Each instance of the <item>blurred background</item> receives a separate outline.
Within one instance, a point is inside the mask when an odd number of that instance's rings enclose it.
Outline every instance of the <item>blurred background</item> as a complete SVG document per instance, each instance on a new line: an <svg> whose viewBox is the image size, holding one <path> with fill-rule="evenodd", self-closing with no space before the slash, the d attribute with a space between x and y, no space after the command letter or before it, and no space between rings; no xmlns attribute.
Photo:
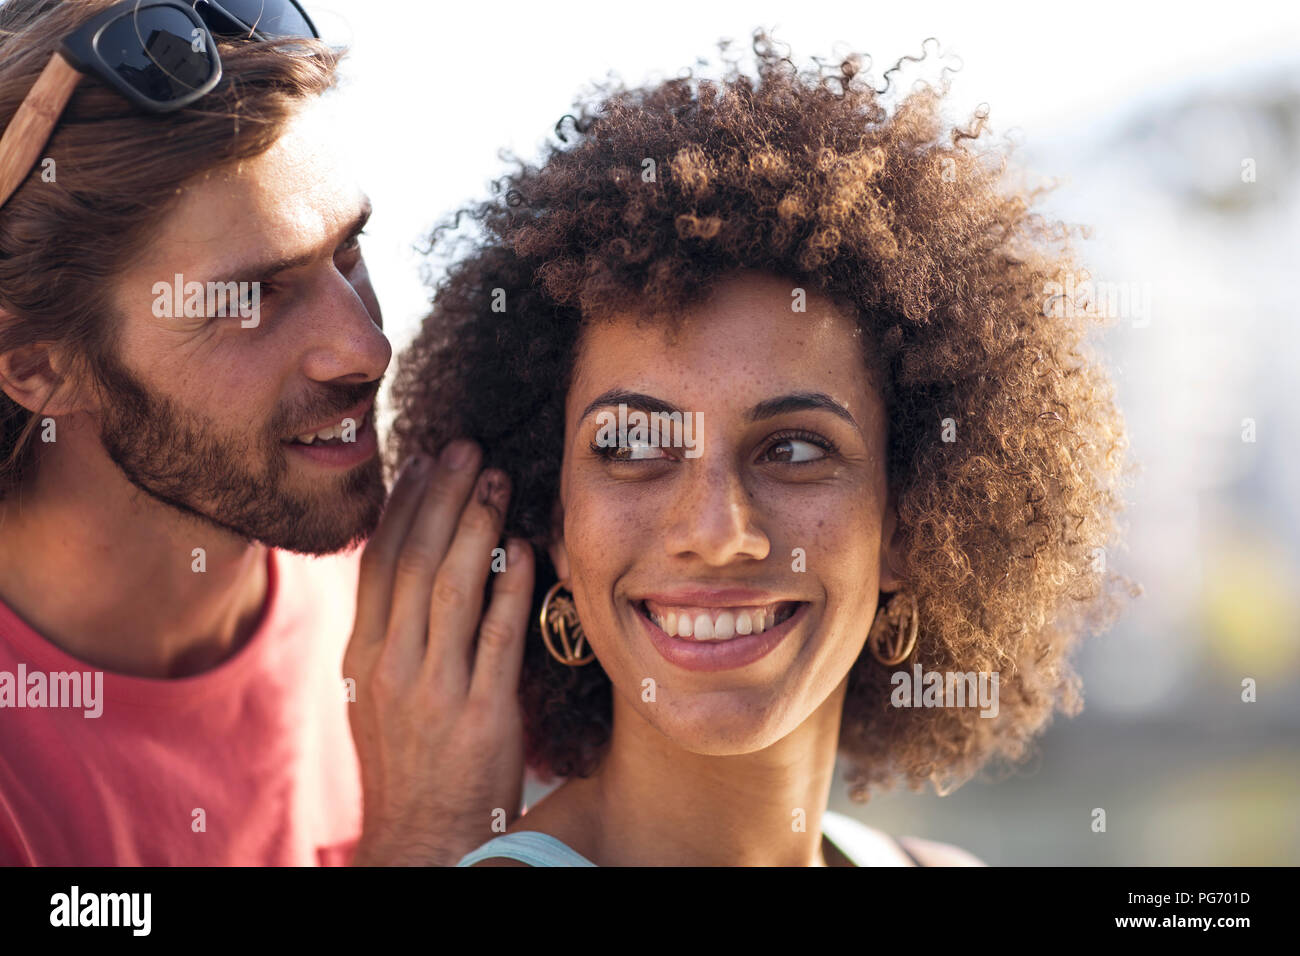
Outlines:
<svg viewBox="0 0 1300 956"><path fill-rule="evenodd" d="M874 77L934 36L921 80L953 68L949 112L958 121L987 102L994 136L1014 144L1014 157L1035 176L1059 181L1043 210L1094 230L1082 251L1111 324L1098 342L1115 373L1139 471L1129 495L1127 548L1104 558L1146 590L1112 631L1087 643L1078 659L1087 706L1077 719L1056 718L1031 759L1015 772L976 779L946 797L895 790L856 807L837 785L830 805L889 832L953 842L992 864L1300 864L1300 330L1295 291L1300 272L1300 4L1199 5L1111 3L1071 6L942 3L857 6L813 1L431 4L397 0L306 0L326 39L351 48L337 100L342 147L377 209L363 244L396 351L409 342L428 304L417 249L430 227L503 174L502 148L531 161L585 86L613 71L630 84L663 78L715 55L724 36L746 51L754 27L769 27L801 63L857 50L872 56ZM1106 809L1106 833L1092 832L1092 810ZM1257 702L1242 702L1245 679L1257 683Z"/></svg>

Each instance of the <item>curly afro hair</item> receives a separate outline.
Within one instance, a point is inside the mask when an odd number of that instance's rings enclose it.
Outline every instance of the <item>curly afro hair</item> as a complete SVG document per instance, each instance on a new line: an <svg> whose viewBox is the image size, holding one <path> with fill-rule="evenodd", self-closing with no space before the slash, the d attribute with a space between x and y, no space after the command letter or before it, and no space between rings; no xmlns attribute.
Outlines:
<svg viewBox="0 0 1300 956"><path fill-rule="evenodd" d="M630 309L661 323L706 298L718 277L736 270L763 270L849 304L863 332L865 367L880 370L889 430L887 473L905 543L904 579L918 603L921 628L913 660L928 671L998 671L1001 708L995 718L981 718L977 708L893 708L889 672L865 651L851 671L839 745L855 801L903 780L914 790L929 780L942 795L994 758L1017 762L1057 708L1072 716L1082 708L1080 683L1068 658L1081 635L1112 623L1123 578L1105 571L1104 550L1117 535L1126 441L1111 382L1084 343L1095 312L1060 307L1046 293L1076 270L1069 229L1030 210L1042 189L1009 186L1005 153L988 143L983 111L963 127L945 126L940 109L948 83L916 85L889 110L855 56L801 70L763 31L755 32L753 75L730 60L720 80L683 76L633 89L614 79L596 87L560 122L539 166L515 160L516 171L497 181L492 198L461 210L432 231L426 268L431 277L439 254L446 258L423 328L399 360L393 386L397 413L389 449L394 460L468 436L513 482L506 533L529 538L539 551L537 586L521 685L529 765L545 776L587 775L596 767L611 735L611 684L599 665L571 669L553 661L542 646L535 613L555 573L546 557L562 461L538 451L562 446L565 401L581 331L604 316Z"/></svg>

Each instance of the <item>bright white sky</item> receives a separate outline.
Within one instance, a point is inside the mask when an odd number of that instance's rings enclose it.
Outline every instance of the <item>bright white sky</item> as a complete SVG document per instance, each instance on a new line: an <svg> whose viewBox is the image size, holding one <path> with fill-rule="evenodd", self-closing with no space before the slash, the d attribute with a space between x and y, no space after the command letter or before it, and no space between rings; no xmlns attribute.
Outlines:
<svg viewBox="0 0 1300 956"><path fill-rule="evenodd" d="M629 83L676 72L702 56L713 57L720 36L745 44L755 26L772 27L800 59L856 49L874 57L875 74L934 35L963 65L953 84L952 106L966 112L981 102L990 103L995 133L1018 127L1017 138L1034 141L1126 111L1133 103L1207 74L1252 70L1300 51L1300 3L1282 2L1239 4L1114 2L1074 5L944 2L857 5L823 0L696 0L442 3L419 0L308 0L308 8L328 41L350 46L339 100L340 142L377 207L364 247L395 347L410 338L427 301L411 246L447 211L486 194L488 181L505 171L497 152L508 147L530 160L578 91L613 70Z"/></svg>
<svg viewBox="0 0 1300 956"><path fill-rule="evenodd" d="M700 56L713 57L720 36L745 44L755 26L773 27L800 60L856 49L873 56L875 76L902 55L919 53L923 39L934 35L962 64L949 102L964 113L983 101L990 104L996 134L1017 127L1017 140L1042 142L1127 111L1134 103L1197 78L1256 69L1300 51L1300 3L1280 2L1238 4L1115 2L1065 5L951 2L859 4L821 0L696 0L442 3L419 0L307 0L308 8L328 41L350 46L343 87L338 96L340 146L354 163L360 183L376 202L376 212L364 246L395 347L412 335L426 302L412 246L447 210L485 195L488 182L505 170L497 151L509 147L529 160L580 90L612 69L631 84L690 65Z"/></svg>

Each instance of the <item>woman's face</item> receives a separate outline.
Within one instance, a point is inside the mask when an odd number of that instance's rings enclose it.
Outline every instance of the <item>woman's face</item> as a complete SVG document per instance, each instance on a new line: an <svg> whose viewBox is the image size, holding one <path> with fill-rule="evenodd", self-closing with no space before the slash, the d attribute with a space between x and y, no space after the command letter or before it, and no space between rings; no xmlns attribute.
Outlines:
<svg viewBox="0 0 1300 956"><path fill-rule="evenodd" d="M629 314L591 327L583 337L567 402L561 494L563 537L552 550L560 575L569 579L585 634L620 698L678 746L701 754L739 754L765 747L792 732L837 689L859 654L876 610L878 589L897 586L892 576L882 580L883 545L894 528L886 503L884 404L868 380L857 326L827 299L808 291L805 312L795 312L792 281L747 271L720 282L710 303L689 311L675 338ZM690 429L659 422L658 434L637 431L635 412L677 411ZM626 406L627 432L619 438L619 402Z"/></svg>

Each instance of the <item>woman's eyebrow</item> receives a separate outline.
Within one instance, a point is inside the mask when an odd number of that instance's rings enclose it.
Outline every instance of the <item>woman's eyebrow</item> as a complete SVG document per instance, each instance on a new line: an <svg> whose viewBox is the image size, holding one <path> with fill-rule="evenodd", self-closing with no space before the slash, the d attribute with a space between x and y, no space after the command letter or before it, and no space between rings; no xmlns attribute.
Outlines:
<svg viewBox="0 0 1300 956"><path fill-rule="evenodd" d="M859 424L847 407L823 392L798 392L784 395L762 401L745 413L748 421L755 422L791 412L805 410L825 410L843 419L861 432ZM595 409L619 404L648 413L661 412L671 414L681 412L676 406L662 399L647 394L616 388L602 393L585 408L578 421L585 420Z"/></svg>
<svg viewBox="0 0 1300 956"><path fill-rule="evenodd" d="M630 409L634 409L649 413L679 413L679 409L664 400L646 394L615 388L602 393L585 408L578 421L583 421L596 409L607 406L625 405Z"/></svg>
<svg viewBox="0 0 1300 956"><path fill-rule="evenodd" d="M763 401L754 406L747 414L747 419L752 422L799 410L826 410L845 420L860 431L860 427L848 408L825 393L819 392L792 393Z"/></svg>

